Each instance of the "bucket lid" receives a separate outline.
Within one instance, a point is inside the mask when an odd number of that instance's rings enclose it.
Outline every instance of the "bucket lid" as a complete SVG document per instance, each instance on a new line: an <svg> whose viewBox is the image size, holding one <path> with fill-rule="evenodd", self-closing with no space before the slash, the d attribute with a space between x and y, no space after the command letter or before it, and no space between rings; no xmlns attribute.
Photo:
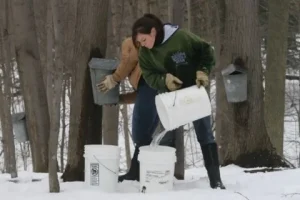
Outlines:
<svg viewBox="0 0 300 200"><path fill-rule="evenodd" d="M149 146L144 146L140 147L140 152L138 156L138 160L141 162L144 162L156 164L161 164L172 163L176 162L177 159L176 154L176 149L172 147L158 145L158 146L153 147Z"/></svg>
<svg viewBox="0 0 300 200"><path fill-rule="evenodd" d="M110 70L115 70L117 67L119 63L120 62L116 59L112 59L96 58L92 58L89 63L90 64L88 64L91 69L95 69Z"/></svg>
<svg viewBox="0 0 300 200"><path fill-rule="evenodd" d="M247 73L247 69L243 67L233 64L228 65L225 69L222 70L222 75L225 76L229 75L235 72L242 73L242 74Z"/></svg>
<svg viewBox="0 0 300 200"><path fill-rule="evenodd" d="M25 117L25 112L22 112L18 113L12 114L12 122L14 123L24 119Z"/></svg>
<svg viewBox="0 0 300 200"><path fill-rule="evenodd" d="M143 146L139 147L140 152L149 152L153 153L151 152L160 153L175 153L176 151L177 150L173 147L159 145L155 146L146 145L148 146Z"/></svg>
<svg viewBox="0 0 300 200"><path fill-rule="evenodd" d="M111 145L96 145L90 144L92 145L85 145L84 148L85 154L89 154L102 155L119 155L121 150L119 146Z"/></svg>

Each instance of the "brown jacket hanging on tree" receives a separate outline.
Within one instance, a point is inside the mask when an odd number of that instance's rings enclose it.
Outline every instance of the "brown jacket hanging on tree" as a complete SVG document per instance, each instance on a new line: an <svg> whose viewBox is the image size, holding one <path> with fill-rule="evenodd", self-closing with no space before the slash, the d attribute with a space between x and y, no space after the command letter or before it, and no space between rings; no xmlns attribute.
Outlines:
<svg viewBox="0 0 300 200"><path fill-rule="evenodd" d="M125 39L122 43L121 52L121 60L119 65L116 70L112 75L108 75L98 86L99 90L103 92L111 89L116 86L118 82L120 82L126 78L127 77L129 78L129 82L136 91L138 84L139 80L141 76L141 71L138 62L138 51L133 44L131 37ZM120 97L120 104L129 104L134 103L136 96L136 92L131 92L133 93L121 94Z"/></svg>

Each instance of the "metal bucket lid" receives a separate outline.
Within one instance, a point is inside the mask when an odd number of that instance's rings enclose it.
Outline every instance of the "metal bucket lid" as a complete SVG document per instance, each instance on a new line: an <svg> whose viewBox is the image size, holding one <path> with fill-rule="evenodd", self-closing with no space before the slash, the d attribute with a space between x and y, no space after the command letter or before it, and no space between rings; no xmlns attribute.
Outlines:
<svg viewBox="0 0 300 200"><path fill-rule="evenodd" d="M25 117L25 112L19 112L21 113L16 113L12 115L12 122L14 123L24 119Z"/></svg>
<svg viewBox="0 0 300 200"><path fill-rule="evenodd" d="M110 70L115 70L117 67L119 63L120 62L116 59L112 59L96 58L92 58L89 63L90 64L88 64L91 69L95 69Z"/></svg>

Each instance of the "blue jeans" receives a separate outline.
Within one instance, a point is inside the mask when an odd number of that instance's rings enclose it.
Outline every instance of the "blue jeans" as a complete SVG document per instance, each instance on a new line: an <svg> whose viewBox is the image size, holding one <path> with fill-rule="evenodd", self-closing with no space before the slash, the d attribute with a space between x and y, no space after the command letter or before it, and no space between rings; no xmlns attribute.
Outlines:
<svg viewBox="0 0 300 200"><path fill-rule="evenodd" d="M157 95L157 91L148 86L142 77L137 88L137 95L135 103L133 110L132 123L132 135L134 143L141 145L149 145L152 140L152 136L159 122L159 118L157 112L155 102L155 96ZM199 119L194 121L193 123L197 138L197 139L201 146L208 144L215 143L215 139L212 132L210 115L206 117L201 119ZM167 145L171 144L173 147L175 140L175 135L174 131L169 131L162 140L160 144L163 145Z"/></svg>
<svg viewBox="0 0 300 200"><path fill-rule="evenodd" d="M153 134L159 122L159 118L157 112L155 102L155 96L157 95L157 91L153 89L146 83L142 77L141 78L138 85L137 91L137 95L135 103L133 110L132 123L132 132L133 142L139 145L148 145L151 143ZM173 145L175 137L174 136L176 135L171 132L173 131L169 131L161 141L161 145Z"/></svg>

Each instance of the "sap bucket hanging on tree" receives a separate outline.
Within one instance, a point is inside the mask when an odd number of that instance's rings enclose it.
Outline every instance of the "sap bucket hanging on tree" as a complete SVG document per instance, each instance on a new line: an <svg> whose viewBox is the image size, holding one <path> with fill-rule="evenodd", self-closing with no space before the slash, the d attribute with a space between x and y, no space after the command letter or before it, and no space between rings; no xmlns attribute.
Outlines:
<svg viewBox="0 0 300 200"><path fill-rule="evenodd" d="M19 112L21 113L16 113L12 115L13 131L15 135L16 140L21 143L29 140L27 127L26 122L26 117L25 112Z"/></svg>
<svg viewBox="0 0 300 200"><path fill-rule="evenodd" d="M143 146L139 148L140 152L139 151L138 159L140 163L140 193L146 193L165 192L173 190L174 177L174 173L176 160L176 149L172 147L164 146L158 146L153 147L149 146Z"/></svg>
<svg viewBox="0 0 300 200"><path fill-rule="evenodd" d="M85 183L87 187L92 188L98 188L104 192L116 192L118 183L119 166L120 158L120 149L118 146L110 145L85 145L85 150L84 154L85 160Z"/></svg>
<svg viewBox="0 0 300 200"><path fill-rule="evenodd" d="M114 59L110 59L92 58L89 63L90 73L92 85L94 101L95 104L100 105L110 104L114 104L118 103L119 99L119 84L115 87L106 93L101 92L97 90L96 85L105 79L105 76L112 74L116 69L119 63L119 61Z"/></svg>
<svg viewBox="0 0 300 200"><path fill-rule="evenodd" d="M186 88L167 93L163 93L156 96L155 101L158 114L162 124L166 130L172 130L177 128L181 126L196 120L211 115L211 105L209 97L204 87L191 86L191 87Z"/></svg>
<svg viewBox="0 0 300 200"><path fill-rule="evenodd" d="M222 74L225 87L226 97L227 97L227 101L231 103L236 103L243 102L247 100L247 69L238 65L235 64L231 64L222 70Z"/></svg>

